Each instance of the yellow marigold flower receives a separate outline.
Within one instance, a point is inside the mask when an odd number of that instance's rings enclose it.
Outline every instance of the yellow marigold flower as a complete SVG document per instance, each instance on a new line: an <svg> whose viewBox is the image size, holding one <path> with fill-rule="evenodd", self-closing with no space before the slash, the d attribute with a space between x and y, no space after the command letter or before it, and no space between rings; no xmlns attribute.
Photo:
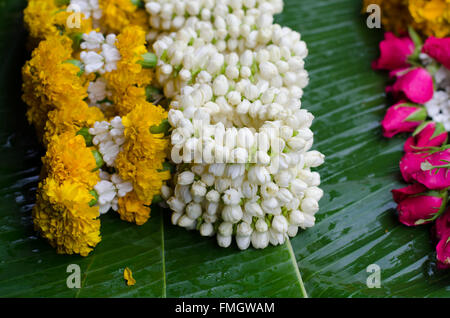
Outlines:
<svg viewBox="0 0 450 318"><path fill-rule="evenodd" d="M151 211L149 207L145 205L145 203L138 199L135 192L133 190L124 197L119 198L118 203L118 208L119 206L118 212L122 220L132 223L136 223L138 225L142 225L147 222L150 216Z"/></svg>
<svg viewBox="0 0 450 318"><path fill-rule="evenodd" d="M130 86L124 90L122 95L115 95L114 99L116 104L115 109L119 116L124 116L131 112L138 104L146 103L146 95L145 88L138 87L134 86Z"/></svg>
<svg viewBox="0 0 450 318"><path fill-rule="evenodd" d="M63 107L52 111L48 113L48 119L46 123L43 143L47 146L53 136L60 135L66 132L70 132L74 136L82 127L92 127L95 122L105 120L105 117L100 109L96 107L89 107L85 102L81 101L75 102L67 104Z"/></svg>
<svg viewBox="0 0 450 318"><path fill-rule="evenodd" d="M159 194L164 181L170 179L170 171L163 171L163 164L166 160L169 141L163 134L151 134L150 127L159 125L163 120L167 118L167 113L162 107L153 105L147 102L143 102L135 107L122 121L125 128L124 132L125 140L123 147L116 160L116 166L120 177L124 180L131 181L137 196L141 201L151 205L154 196Z"/></svg>
<svg viewBox="0 0 450 318"><path fill-rule="evenodd" d="M138 62L143 60L142 54L147 53L145 32L141 27L135 26L131 26L124 29L118 37L116 45L121 55L121 59L117 64L117 70L106 74L105 75L109 85L113 92L112 98L116 105L117 113L123 116L133 109L134 105L142 102L146 100L145 91L145 87L151 83L153 75L153 71L142 67Z"/></svg>
<svg viewBox="0 0 450 318"><path fill-rule="evenodd" d="M409 0L408 9L414 21L416 29L420 30L427 36L445 37L450 35L450 0Z"/></svg>
<svg viewBox="0 0 450 318"><path fill-rule="evenodd" d="M42 137L47 117L49 111L60 108L67 104L73 104L75 100L81 101L87 97L87 84L83 77L78 76L80 69L67 61L72 59L72 40L66 37L58 36L50 36L46 40L41 42L37 48L33 51L31 59L24 66L22 71L23 77L23 99L29 107L27 114L28 121L36 127L39 137Z"/></svg>
<svg viewBox="0 0 450 318"><path fill-rule="evenodd" d="M70 181L66 181L62 183L50 178L46 178L40 185L38 192L36 205L33 210L33 216L35 229L61 254L79 254L86 257L101 240L100 233L100 224L98 207L90 207L88 203L92 200L92 196L86 189L84 185Z"/></svg>
<svg viewBox="0 0 450 318"><path fill-rule="evenodd" d="M450 35L450 0L364 0L363 11L365 11L368 5L373 4L379 5L381 9L381 17L384 28L388 31L392 31L398 34L407 31L408 26L412 26L414 29L427 36L445 37Z"/></svg>
<svg viewBox="0 0 450 318"><path fill-rule="evenodd" d="M150 28L148 22L149 16L144 8L139 8L130 0L99 0L99 5L103 12L101 21L101 25L106 28L107 32L118 33L122 31L126 27L130 25L137 25L147 30Z"/></svg>
<svg viewBox="0 0 450 318"><path fill-rule="evenodd" d="M80 184L84 184L87 190L91 190L100 181L99 172L92 172L97 168L97 164L91 148L87 147L84 137L80 135L76 135L72 132L67 132L60 135L53 136L49 141L46 154L42 159L47 176L61 183L68 181Z"/></svg>

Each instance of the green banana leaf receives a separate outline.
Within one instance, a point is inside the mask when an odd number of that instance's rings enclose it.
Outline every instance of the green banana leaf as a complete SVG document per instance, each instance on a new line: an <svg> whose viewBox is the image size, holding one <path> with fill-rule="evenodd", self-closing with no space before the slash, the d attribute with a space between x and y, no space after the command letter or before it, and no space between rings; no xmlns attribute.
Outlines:
<svg viewBox="0 0 450 318"><path fill-rule="evenodd" d="M225 249L219 248L214 240L202 238L197 232L189 232L171 225L168 211L154 208L150 222L141 227L123 222L113 213L102 218L102 241L89 257L59 255L33 231L31 213L39 175L41 150L24 116L25 107L20 100L20 68L28 54L25 49L26 33L23 28L21 12L26 4L25 0L0 0L0 296L5 297L446 297L450 296L450 273L436 270L434 247L430 237L430 227L408 228L398 222L389 190L402 186L398 168L404 136L388 140L382 138L379 123L389 102L383 92L388 78L371 70L370 63L378 55L378 44L382 37L382 30L367 28L359 0L285 0L285 12L276 18L277 22L299 31L311 50L306 64L311 80L301 104L316 116L314 127L316 148L328 156L326 163L320 170L325 192L316 226L303 232L282 246L258 250L239 251L236 247ZM81 269L81 288L69 289L66 284L69 264L78 264ZM369 288L366 282L370 274L366 268L375 263L381 268L381 288ZM124 267L130 267L137 282L134 286L127 286L123 278Z"/></svg>

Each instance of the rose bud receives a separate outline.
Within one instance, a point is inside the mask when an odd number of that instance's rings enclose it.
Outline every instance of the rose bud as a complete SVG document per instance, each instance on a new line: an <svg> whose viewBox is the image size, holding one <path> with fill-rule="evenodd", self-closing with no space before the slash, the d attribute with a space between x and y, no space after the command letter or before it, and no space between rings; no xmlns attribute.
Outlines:
<svg viewBox="0 0 450 318"><path fill-rule="evenodd" d="M383 135L388 138L390 138L399 133L406 132L411 132L415 130L426 118L427 114L425 108L412 104L402 101L390 107L381 123L383 130Z"/></svg>
<svg viewBox="0 0 450 318"><path fill-rule="evenodd" d="M436 38L432 36L426 40L421 52L425 53L443 65L448 69L450 69L450 37L444 38Z"/></svg>
<svg viewBox="0 0 450 318"><path fill-rule="evenodd" d="M398 98L406 98L415 103L424 104L433 98L434 88L433 79L429 72L425 69L420 67L404 70L391 72L391 76L397 77L396 81L393 85L386 88L386 92L391 93Z"/></svg>
<svg viewBox="0 0 450 318"><path fill-rule="evenodd" d="M415 46L412 40L408 37L404 37L398 38L394 34L390 32L385 32L385 39L381 41L379 46L381 54L379 59L372 63L372 68L376 70L382 69L385 70L391 70L389 71L410 67L407 60L410 55L414 52Z"/></svg>
<svg viewBox="0 0 450 318"><path fill-rule="evenodd" d="M398 203L397 210L399 213L399 218L400 222L408 226L415 226L432 222L441 215L447 203L447 191L438 192L434 191L423 192L427 190L421 185L414 184L405 188L394 190L392 191L395 202Z"/></svg>
<svg viewBox="0 0 450 318"><path fill-rule="evenodd" d="M403 178L407 182L413 182L415 179L415 174L421 171L421 166L426 160L430 155L426 153L419 153L409 152L404 155L399 164L401 173Z"/></svg>
<svg viewBox="0 0 450 318"><path fill-rule="evenodd" d="M448 139L448 134L445 130L444 126L440 123L432 122L425 122L418 127L414 133L413 136L408 138L404 146L405 152L420 152L428 148L433 147L439 147L446 143Z"/></svg>
<svg viewBox="0 0 450 318"><path fill-rule="evenodd" d="M439 240L443 237L444 233L445 233L450 231L450 208L448 208L445 213L438 218L435 223L435 235L437 239L438 240Z"/></svg>
<svg viewBox="0 0 450 318"><path fill-rule="evenodd" d="M436 190L447 189L450 185L450 177L449 173L450 163L450 148L442 151L436 152L430 155L421 165L421 170L414 174L413 176L415 180L421 183L430 189Z"/></svg>
<svg viewBox="0 0 450 318"><path fill-rule="evenodd" d="M450 267L450 230L446 231L448 232L443 233L443 234L439 242L436 247L437 258L438 262L438 268L441 269L445 269Z"/></svg>
<svg viewBox="0 0 450 318"><path fill-rule="evenodd" d="M439 246L438 259L438 263L437 265L438 269L446 269L450 268L450 264L445 263L445 259L443 249L445 253L445 247L449 247L444 245L445 240L448 240L448 235L450 232L450 208L448 208L446 212L436 220L434 229L435 231L435 236L438 242L442 244Z"/></svg>

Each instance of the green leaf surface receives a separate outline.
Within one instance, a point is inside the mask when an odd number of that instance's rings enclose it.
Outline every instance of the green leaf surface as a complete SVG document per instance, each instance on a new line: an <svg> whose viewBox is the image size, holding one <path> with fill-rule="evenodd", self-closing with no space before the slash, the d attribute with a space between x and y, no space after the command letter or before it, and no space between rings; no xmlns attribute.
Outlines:
<svg viewBox="0 0 450 318"><path fill-rule="evenodd" d="M316 147L328 157L326 163L320 170L325 193L315 227L301 233L285 245L259 250L240 251L235 247L227 249L219 248L213 239L202 238L197 232L188 232L170 224L168 211L153 209L151 221L141 227L123 222L113 213L102 218L102 241L89 257L59 255L43 240L37 237L32 227L31 212L38 180L42 150L38 145L32 129L26 123L24 113L25 107L20 100L20 68L27 57L25 46L26 34L22 26L21 12L26 2L22 0L0 0L0 153L0 296L5 297L346 297L450 297L450 273L435 270L433 246L430 236L430 227L408 228L398 222L390 190L402 186L398 167L404 136L388 140L382 137L379 123L389 103L384 93L387 77L371 70L370 63L378 55L378 46L383 31L366 28L364 17L360 16L361 3L355 0L285 0L285 12L276 18L277 22L300 31L310 50L306 65L311 80L301 104L316 116L314 127ZM69 275L66 271L68 264L79 264L82 274L81 289L69 289L65 283ZM381 288L369 289L366 284L367 268L372 263L381 267ZM125 267L132 269L136 285L128 287L123 277Z"/></svg>

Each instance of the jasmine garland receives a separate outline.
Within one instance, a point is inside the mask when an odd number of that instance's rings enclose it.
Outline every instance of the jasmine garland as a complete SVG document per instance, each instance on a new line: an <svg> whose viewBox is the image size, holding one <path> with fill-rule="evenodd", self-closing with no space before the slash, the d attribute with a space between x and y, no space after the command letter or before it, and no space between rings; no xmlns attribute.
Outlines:
<svg viewBox="0 0 450 318"><path fill-rule="evenodd" d="M213 19L206 13L199 18L194 14L174 33L156 35L153 48L159 60L156 70L156 77L166 96L172 98L168 120L173 128L171 136L171 159L178 165L174 180L174 190L165 187L162 193L172 211L172 223L188 229L196 229L204 236L216 236L219 246L229 247L234 239L241 250L251 245L257 249L284 243L287 237L296 235L299 227L304 229L313 226L323 192L320 188L320 175L310 170L324 163L324 156L316 151L310 151L313 144L313 134L310 128L314 116L302 108L300 100L309 77L304 69L304 59L307 55L306 44L300 40L300 33L273 24L274 6L267 1L259 3L259 9L243 11L239 1L234 1L230 9L220 11L220 4L215 7L217 11ZM147 7L153 18L164 15L164 6L170 11L169 6L148 2ZM199 1L196 8L204 5Z"/></svg>

